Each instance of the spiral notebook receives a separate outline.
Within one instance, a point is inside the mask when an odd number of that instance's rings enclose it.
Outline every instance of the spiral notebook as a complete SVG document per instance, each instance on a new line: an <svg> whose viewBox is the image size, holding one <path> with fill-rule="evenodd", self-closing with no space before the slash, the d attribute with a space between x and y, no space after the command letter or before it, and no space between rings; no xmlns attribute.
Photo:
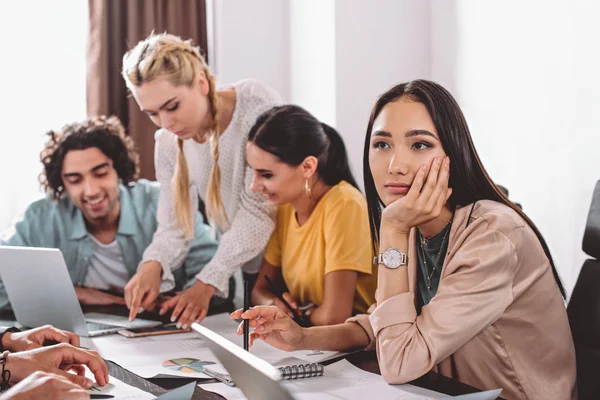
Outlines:
<svg viewBox="0 0 600 400"><path fill-rule="evenodd" d="M324 375L324 365L317 363L303 363L303 360L290 357L281 361L283 362L275 366L281 374L281 380L302 379L315 377ZM234 387L235 383L222 364L217 364L215 365L208 365L203 367L203 372L217 380L230 386ZM298 362L297 364L293 362Z"/></svg>

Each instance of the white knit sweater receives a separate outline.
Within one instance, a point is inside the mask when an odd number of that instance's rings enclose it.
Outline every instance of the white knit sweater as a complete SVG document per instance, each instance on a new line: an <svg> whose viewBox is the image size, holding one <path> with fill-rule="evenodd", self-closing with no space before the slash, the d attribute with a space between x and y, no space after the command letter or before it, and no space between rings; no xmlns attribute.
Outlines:
<svg viewBox="0 0 600 400"><path fill-rule="evenodd" d="M231 122L219 138L219 165L221 169L221 193L225 210L231 224L225 232L215 227L220 244L214 257L197 276L198 279L217 288L217 295L228 296L228 280L238 268L243 267L245 272L256 272L260 267L264 250L274 228L275 208L267 203L262 196L251 191L252 171L246 160L246 144L249 131L261 113L282 102L280 96L272 89L255 80L245 80L229 85L236 90L236 103ZM144 253L142 263L152 260L160 262L164 268L160 292L171 290L174 286L172 271L181 266L189 250L189 242L185 240L183 230L177 225L173 210L173 195L172 180L177 160L178 151L177 136L163 128L155 133L155 165L157 178L161 185L157 216L158 228L150 245ZM209 143L201 144L187 139L184 143L184 152L189 167L191 188L190 193L193 211L198 209L198 197L205 201L209 178L213 162Z"/></svg>

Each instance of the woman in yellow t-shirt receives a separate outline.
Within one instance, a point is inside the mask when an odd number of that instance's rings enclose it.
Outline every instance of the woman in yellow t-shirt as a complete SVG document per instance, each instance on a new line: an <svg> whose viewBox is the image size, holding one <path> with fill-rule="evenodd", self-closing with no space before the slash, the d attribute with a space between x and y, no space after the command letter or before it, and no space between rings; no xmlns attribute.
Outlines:
<svg viewBox="0 0 600 400"><path fill-rule="evenodd" d="M357 312L365 312L374 301L376 279L373 270L367 206L365 198L358 189L350 169L343 140L334 129L320 122L299 106L287 105L273 108L260 116L250 132L247 147L247 160L253 171L252 190L262 193L268 200L278 206L275 230L268 244L262 266L252 294L252 302L257 305L276 305L292 316L301 314L306 305L311 306L305 316L313 325L328 325L342 322ZM274 290L283 292L290 309L274 295ZM271 287L266 277L270 279L276 288Z"/></svg>

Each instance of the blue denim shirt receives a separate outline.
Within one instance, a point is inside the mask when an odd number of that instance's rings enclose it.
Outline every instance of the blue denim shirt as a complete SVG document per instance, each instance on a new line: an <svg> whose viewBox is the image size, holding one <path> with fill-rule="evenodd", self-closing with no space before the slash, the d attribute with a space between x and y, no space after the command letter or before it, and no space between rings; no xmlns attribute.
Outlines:
<svg viewBox="0 0 600 400"><path fill-rule="evenodd" d="M85 281L93 248L93 243L87 232L82 212L66 196L57 202L48 198L36 201L29 206L15 225L2 235L0 245L59 248L63 255L71 278L75 286L82 286ZM120 185L120 216L116 239L121 248L126 269L130 279L136 272L144 251L151 242L158 225L156 218L160 187L158 183L145 180L140 180L127 186ZM212 258L217 250L218 244L212 237L210 230L199 213L196 219L195 237L183 266L174 271L175 282L177 290L190 286L195 281L195 277ZM6 308L9 304L4 286L0 280L0 308Z"/></svg>

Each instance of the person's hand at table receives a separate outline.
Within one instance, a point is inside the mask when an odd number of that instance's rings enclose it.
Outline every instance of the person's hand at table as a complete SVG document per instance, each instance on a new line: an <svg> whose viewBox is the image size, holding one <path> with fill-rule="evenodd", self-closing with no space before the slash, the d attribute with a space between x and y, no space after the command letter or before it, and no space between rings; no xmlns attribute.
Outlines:
<svg viewBox="0 0 600 400"><path fill-rule="evenodd" d="M292 309L288 308L278 297L274 296L271 304L278 307L285 313L292 318L301 315L301 313L298 308L298 304L289 292L284 292L282 295L283 299L290 305Z"/></svg>
<svg viewBox="0 0 600 400"><path fill-rule="evenodd" d="M124 298L107 293L97 289L82 287L76 287L75 289L78 299L81 304L88 305L125 305L126 303Z"/></svg>
<svg viewBox="0 0 600 400"><path fill-rule="evenodd" d="M69 344L62 343L57 345L46 347L15 353L7 354L5 368L10 370L10 383L13 384L21 381L36 371L40 371L54 374L60 376L77 385L86 389L92 388L93 382L85 376L85 366L87 366L93 374L97 383L101 386L105 385L109 382L108 373L108 368L104 361L95 351L76 348Z"/></svg>
<svg viewBox="0 0 600 400"><path fill-rule="evenodd" d="M243 309L238 309L231 314L231 318L236 319L248 319L250 327L253 331L250 335L250 347L257 338L262 340L275 347L287 351L294 351L303 348L306 337L306 329L301 327L290 318L285 311L275 306L255 306L244 312ZM237 329L238 336L243 334L243 321Z"/></svg>
<svg viewBox="0 0 600 400"><path fill-rule="evenodd" d="M131 279L125 287L125 301L128 308L130 309L129 320L133 321L142 308L146 310L151 310L159 294L161 277L162 273L162 268L161 264L155 261L150 261L143 264L139 267L138 271Z"/></svg>
<svg viewBox="0 0 600 400"><path fill-rule="evenodd" d="M2 348L12 352L17 352L29 350L44 346L45 343L50 342L53 344L58 343L67 343L79 348L80 343L80 338L74 333L58 329L49 325L48 325L37 328L20 332L6 332L2 337Z"/></svg>
<svg viewBox="0 0 600 400"><path fill-rule="evenodd" d="M169 309L173 309L171 317L171 322L177 321L177 327L186 329L194 322L199 322L205 318L208 312L210 301L216 290L216 288L197 279L194 284L188 288L178 293L173 297L165 301L161 304L159 314L163 315L167 313Z"/></svg>
<svg viewBox="0 0 600 400"><path fill-rule="evenodd" d="M11 388L0 396L0 400L35 400L39 399L60 400L81 400L91 398L87 390L65 378L55 374L40 371L36 371Z"/></svg>

